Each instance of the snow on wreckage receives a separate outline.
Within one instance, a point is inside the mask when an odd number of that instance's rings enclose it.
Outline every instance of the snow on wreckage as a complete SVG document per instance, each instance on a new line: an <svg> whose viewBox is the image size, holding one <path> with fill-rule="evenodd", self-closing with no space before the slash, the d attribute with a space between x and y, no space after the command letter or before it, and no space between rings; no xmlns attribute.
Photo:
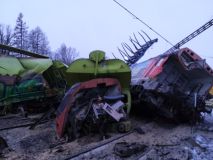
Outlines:
<svg viewBox="0 0 213 160"><path fill-rule="evenodd" d="M108 131L116 130L121 132L125 132L130 130L130 123L128 119L128 113L130 112L131 102L129 87L131 74L130 73L130 69L128 65L122 61L118 59L113 59L105 60L105 53L101 51L94 51L90 53L89 59L79 59L75 61L71 64L67 70L67 83L72 86L66 94L59 107L58 106L56 121L57 132L60 138L61 136L68 135L69 139L72 140L92 132L98 132L104 137Z"/></svg>

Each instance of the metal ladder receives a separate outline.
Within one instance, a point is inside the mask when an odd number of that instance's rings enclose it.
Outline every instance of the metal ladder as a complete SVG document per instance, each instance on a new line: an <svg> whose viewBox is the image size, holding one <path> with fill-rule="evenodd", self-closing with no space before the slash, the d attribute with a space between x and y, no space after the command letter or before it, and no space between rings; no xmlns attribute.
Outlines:
<svg viewBox="0 0 213 160"><path fill-rule="evenodd" d="M192 33L176 44L171 48L162 54L168 54L172 53L176 50L180 48L180 47L188 42L203 32L209 28L213 25L213 19L212 19L206 23L202 26Z"/></svg>

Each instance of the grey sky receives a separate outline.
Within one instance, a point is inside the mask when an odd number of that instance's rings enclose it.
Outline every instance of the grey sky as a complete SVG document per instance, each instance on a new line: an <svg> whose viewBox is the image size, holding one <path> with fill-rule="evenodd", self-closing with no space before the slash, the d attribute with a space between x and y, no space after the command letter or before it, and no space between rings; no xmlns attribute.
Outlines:
<svg viewBox="0 0 213 160"><path fill-rule="evenodd" d="M160 54L170 48L171 46L130 15L111 0L38 0L34 1L26 0L1 0L0 23L5 24L9 24L14 27L17 16L21 11L24 15L24 19L31 30L32 29L39 25L48 37L52 51L59 47L62 42L77 49L80 53L80 57L88 57L89 52L93 50L100 49L106 51L108 57L112 57L110 52L114 52L118 56L117 46L120 46L121 42L125 42L129 43L129 37L134 32L136 33L142 29L152 38L159 38L159 42L155 44L146 54L143 59ZM213 0L116 0L125 6L144 21L174 44L208 21L213 18ZM208 58L213 56L213 27L212 27L185 45L193 50L204 58L206 58L208 63L213 67L213 58ZM138 37L142 44L143 40Z"/></svg>

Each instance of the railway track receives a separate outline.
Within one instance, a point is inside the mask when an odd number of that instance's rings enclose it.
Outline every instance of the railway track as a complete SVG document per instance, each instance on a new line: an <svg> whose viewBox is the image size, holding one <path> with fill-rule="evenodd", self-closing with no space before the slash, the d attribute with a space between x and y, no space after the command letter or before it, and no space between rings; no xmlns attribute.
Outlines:
<svg viewBox="0 0 213 160"><path fill-rule="evenodd" d="M122 141L126 139L133 134L137 134L141 131L137 129L134 129L124 134L117 134L110 138L102 141L99 143L90 145L90 144L83 146L78 150L77 150L70 155L63 156L66 160L73 159L81 159L81 157L86 157L92 153L96 154L95 153L101 150L108 150L108 148L113 148L114 144L115 144L120 141ZM6 126L0 126L0 132L3 131L2 133L5 131L11 130L15 128L28 127L33 126L31 125L35 124L35 119L29 118L24 118L12 116L13 117L5 117L0 119L0 124L3 122L9 122L10 124ZM58 143L60 144L53 147L54 148L64 144ZM19 141L25 142L25 140L21 140L21 138ZM15 121L17 122L14 124L11 123ZM44 120L40 123L44 123L45 122Z"/></svg>
<svg viewBox="0 0 213 160"><path fill-rule="evenodd" d="M95 152L100 152L105 150L109 150L109 148L113 148L114 144L115 144L121 140L123 140L127 139L129 135L137 133L135 134L141 134L141 130L140 128L136 128L124 134L115 136L109 139L105 140L101 142L96 145L92 146L88 148L88 147L83 148L78 152L75 153L71 155L64 159L67 160L76 160L86 158L84 157L88 158L88 156L95 154L97 153ZM140 153L139 155L135 156L135 158L142 156L143 154Z"/></svg>
<svg viewBox="0 0 213 160"><path fill-rule="evenodd" d="M69 160L74 158L78 158L87 153L92 151L97 150L100 148L105 147L112 143L113 142L114 142L128 135L133 133L135 131L131 131L127 133L119 136L117 136L111 139L104 141L101 143L95 146L93 146L89 148L84 149L81 151L70 156L65 159L65 160Z"/></svg>
<svg viewBox="0 0 213 160"><path fill-rule="evenodd" d="M35 124L37 120L37 118L31 118L23 117L15 115L11 115L9 116L1 117L0 120L0 131L8 130L17 128L28 127L35 125ZM38 123L44 123L48 121L49 120L43 120Z"/></svg>
<svg viewBox="0 0 213 160"><path fill-rule="evenodd" d="M136 128L127 133L123 134L117 134L113 133L111 138L100 141L100 136L95 135L91 135L86 137L82 137L72 142L68 143L64 140L60 140L55 139L54 128L54 123L47 123L38 127L35 131L31 131L27 128L21 128L16 130L2 131L2 136L8 142L8 146L15 150L15 152L4 154L5 157L12 157L13 154L17 159L21 157L31 159L36 155L36 159L58 159L63 160L94 159L116 159L120 160L124 158L115 153L115 149L117 144L126 142L128 144L134 143L147 145L147 148L136 153L132 154L124 159L144 160L150 157L154 159L160 157L163 159L168 159L170 158L187 160L190 157L193 147L191 143L195 143L193 138L194 138L196 134L191 132L191 127L186 125L178 126L162 126L161 124L153 122L140 121L137 119L132 119L134 127L140 126L141 129ZM25 118L19 121L25 122L20 125L24 125L26 122L26 126L19 126L22 127L28 127L27 123L32 121L25 120ZM208 150L206 152L209 158L212 154ZM2 119L0 119L0 128L1 126ZM211 132L209 135L210 139L212 137ZM127 151L124 149L124 154ZM184 148L186 145L188 149ZM2 118L5 119L11 119L9 118ZM14 120L17 118L11 118ZM207 135L206 131L204 135ZM144 131L144 134L141 132ZM87 139L91 138L91 140ZM14 146L17 148L13 148Z"/></svg>

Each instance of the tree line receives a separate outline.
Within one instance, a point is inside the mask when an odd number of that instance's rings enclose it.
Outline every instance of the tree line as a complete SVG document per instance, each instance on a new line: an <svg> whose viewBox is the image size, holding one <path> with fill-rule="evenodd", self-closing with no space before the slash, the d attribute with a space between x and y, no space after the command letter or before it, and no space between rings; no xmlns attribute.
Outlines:
<svg viewBox="0 0 213 160"><path fill-rule="evenodd" d="M0 43L2 44L11 46L22 49L48 56L53 59L62 61L64 63L68 65L78 56L78 53L75 48L69 47L62 43L59 48L55 51L51 51L49 44L48 38L39 26L29 31L26 23L23 19L23 16L24 17L22 13L19 13L16 22L14 29L9 25L0 24ZM14 54L7 51L1 51L1 53L5 55L9 55Z"/></svg>

